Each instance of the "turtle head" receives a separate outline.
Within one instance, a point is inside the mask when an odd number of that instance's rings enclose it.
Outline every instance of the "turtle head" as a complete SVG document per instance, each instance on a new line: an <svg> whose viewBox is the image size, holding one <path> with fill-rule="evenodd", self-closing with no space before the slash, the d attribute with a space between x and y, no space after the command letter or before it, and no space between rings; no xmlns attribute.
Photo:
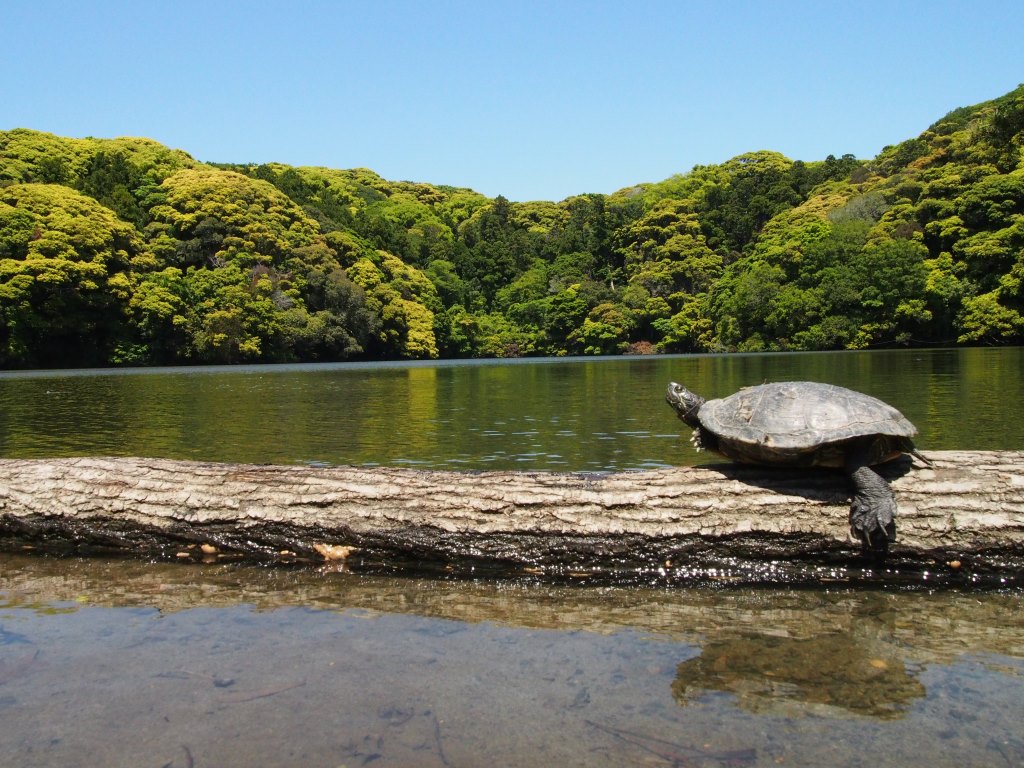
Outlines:
<svg viewBox="0 0 1024 768"><path fill-rule="evenodd" d="M701 406L705 403L705 399L675 382L670 382L666 392L666 402L674 409L681 420L691 427L696 428L700 426L697 416Z"/></svg>

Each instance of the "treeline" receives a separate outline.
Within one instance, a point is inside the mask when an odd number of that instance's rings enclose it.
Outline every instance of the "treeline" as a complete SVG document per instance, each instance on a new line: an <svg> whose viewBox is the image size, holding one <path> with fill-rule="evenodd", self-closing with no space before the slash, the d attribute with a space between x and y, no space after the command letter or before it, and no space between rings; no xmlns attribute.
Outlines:
<svg viewBox="0 0 1024 768"><path fill-rule="evenodd" d="M921 134L863 162L849 155L802 163L765 150L609 195L585 194L557 202L512 202L453 187L385 180L367 169L339 170L278 165L209 165L147 139L71 139L23 129L0 132L0 367L458 357L865 348L891 345L1021 343L1024 333L1024 85L1002 98L950 113Z"/></svg>

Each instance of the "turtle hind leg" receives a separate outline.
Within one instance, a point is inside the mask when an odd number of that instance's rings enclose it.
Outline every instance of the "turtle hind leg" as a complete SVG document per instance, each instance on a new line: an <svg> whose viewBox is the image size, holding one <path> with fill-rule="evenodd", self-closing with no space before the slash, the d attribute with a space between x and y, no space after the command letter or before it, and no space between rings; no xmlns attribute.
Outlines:
<svg viewBox="0 0 1024 768"><path fill-rule="evenodd" d="M885 554L891 541L895 541L895 524L896 504L894 495L887 481L870 467L870 446L861 446L848 452L846 463L846 471L854 487L854 492L849 516L851 533L862 542L864 548L878 554Z"/></svg>
<svg viewBox="0 0 1024 768"><path fill-rule="evenodd" d="M855 488L849 519L852 534L861 541L864 547L876 553L883 554L887 551L889 543L895 540L895 521L896 505L894 496L887 482L868 466L861 466L848 473Z"/></svg>

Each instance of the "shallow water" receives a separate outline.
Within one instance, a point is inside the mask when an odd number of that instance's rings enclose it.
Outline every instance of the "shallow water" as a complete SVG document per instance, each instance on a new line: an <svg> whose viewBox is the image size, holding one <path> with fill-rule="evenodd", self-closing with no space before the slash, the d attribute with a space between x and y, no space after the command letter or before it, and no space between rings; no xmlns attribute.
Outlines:
<svg viewBox="0 0 1024 768"><path fill-rule="evenodd" d="M636 765L765 766L1012 766L1024 763L1024 615L1019 594L793 590L590 589L519 583L426 581L355 576L338 571L108 562L1 555L0 590L0 731L6 764L22 766L253 766L257 765L348 766L609 766Z"/></svg>
<svg viewBox="0 0 1024 768"><path fill-rule="evenodd" d="M528 581L394 579L325 569L65 559L0 554L0 764L16 766L535 766L1024 766L1024 592L1012 591L792 589L567 587ZM712 398L764 380L817 379L864 390L896 405L919 427L922 450L1024 448L1024 351L978 349L865 353L676 357L637 359L43 372L0 374L0 456L141 455L218 461L611 471L700 462L685 430L662 400L666 383L673 378Z"/></svg>

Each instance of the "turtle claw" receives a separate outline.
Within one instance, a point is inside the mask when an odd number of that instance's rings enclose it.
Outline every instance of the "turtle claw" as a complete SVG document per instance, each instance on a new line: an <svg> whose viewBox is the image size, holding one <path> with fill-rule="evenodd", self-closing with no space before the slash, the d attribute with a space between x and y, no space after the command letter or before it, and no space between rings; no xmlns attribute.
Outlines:
<svg viewBox="0 0 1024 768"><path fill-rule="evenodd" d="M696 451L700 452L704 450L704 446L701 438L700 429L695 429L692 434L690 440Z"/></svg>
<svg viewBox="0 0 1024 768"><path fill-rule="evenodd" d="M858 495L854 498L850 511L850 522L851 534L860 541L865 548L877 553L883 553L887 551L890 542L895 541L895 529L894 514L896 510L895 502L891 499L879 501L878 499L870 500Z"/></svg>

